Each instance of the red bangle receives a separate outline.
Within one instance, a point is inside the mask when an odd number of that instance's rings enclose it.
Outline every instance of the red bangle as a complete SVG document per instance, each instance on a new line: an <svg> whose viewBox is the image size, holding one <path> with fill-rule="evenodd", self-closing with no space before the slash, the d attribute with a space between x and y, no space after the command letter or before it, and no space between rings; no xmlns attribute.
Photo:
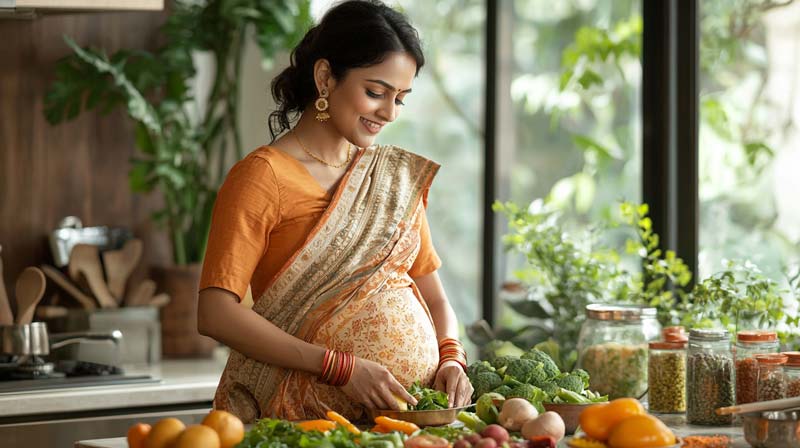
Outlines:
<svg viewBox="0 0 800 448"><path fill-rule="evenodd" d="M438 342L439 348L439 360L438 367L441 367L442 364L449 361L453 361L457 363L466 371L467 363L466 353L461 342L453 338L444 338Z"/></svg>
<svg viewBox="0 0 800 448"><path fill-rule="evenodd" d="M333 386L342 386L348 383L354 370L355 358L351 353L341 352L333 350L326 350L323 361L322 371L318 380L323 383Z"/></svg>

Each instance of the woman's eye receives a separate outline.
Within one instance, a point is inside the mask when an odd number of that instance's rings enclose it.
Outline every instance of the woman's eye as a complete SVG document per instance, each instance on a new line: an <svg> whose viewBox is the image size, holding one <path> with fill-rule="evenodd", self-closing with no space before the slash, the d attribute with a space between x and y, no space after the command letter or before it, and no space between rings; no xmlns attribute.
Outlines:
<svg viewBox="0 0 800 448"><path fill-rule="evenodd" d="M382 95L367 89L366 91L367 95L373 98L381 98L382 96Z"/></svg>

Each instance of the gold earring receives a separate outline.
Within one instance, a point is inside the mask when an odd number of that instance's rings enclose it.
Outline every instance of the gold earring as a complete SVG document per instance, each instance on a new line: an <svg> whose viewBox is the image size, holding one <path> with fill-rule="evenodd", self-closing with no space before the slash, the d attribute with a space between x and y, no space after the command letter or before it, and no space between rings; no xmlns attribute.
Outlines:
<svg viewBox="0 0 800 448"><path fill-rule="evenodd" d="M327 99L328 94L327 90L323 89L320 94L319 98L315 102L315 107L318 111L315 117L318 121L323 123L330 119L330 115L327 111L329 105Z"/></svg>

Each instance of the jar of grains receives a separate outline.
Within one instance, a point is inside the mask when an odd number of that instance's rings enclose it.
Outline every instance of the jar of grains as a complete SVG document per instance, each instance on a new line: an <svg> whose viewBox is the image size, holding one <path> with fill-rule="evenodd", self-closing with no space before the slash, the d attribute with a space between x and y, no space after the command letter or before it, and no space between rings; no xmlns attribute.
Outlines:
<svg viewBox="0 0 800 448"><path fill-rule="evenodd" d="M732 423L732 415L716 415L715 408L731 406L734 404L733 358L728 331L719 329L692 329L689 336L687 358L686 394L687 410L687 422L691 424L708 425L722 425Z"/></svg>
<svg viewBox="0 0 800 448"><path fill-rule="evenodd" d="M757 400L757 364L753 356L759 354L778 353L779 343L776 332L763 330L738 331L736 343L734 348L736 392L736 404L750 403Z"/></svg>
<svg viewBox="0 0 800 448"><path fill-rule="evenodd" d="M784 366L788 359L787 355L776 353L771 354L761 354L753 356L757 362L758 367L757 384L757 401L765 401L781 399L786 397L786 378L784 372Z"/></svg>
<svg viewBox="0 0 800 448"><path fill-rule="evenodd" d="M786 377L787 385L786 398L800 396L800 352L796 351L791 352L784 352L783 354L787 356L787 361L784 367L784 372Z"/></svg>
<svg viewBox="0 0 800 448"><path fill-rule="evenodd" d="M662 329L656 318L656 309L629 305L590 304L586 306L586 319L582 325L577 343L578 355L578 367L587 371L590 377L590 388L612 399L623 397L641 398L647 391L648 383L648 342L658 339Z"/></svg>
<svg viewBox="0 0 800 448"><path fill-rule="evenodd" d="M650 412L663 413L682 413L686 411L686 352L687 338L683 332L664 332L664 341L649 343L648 378L648 399Z"/></svg>

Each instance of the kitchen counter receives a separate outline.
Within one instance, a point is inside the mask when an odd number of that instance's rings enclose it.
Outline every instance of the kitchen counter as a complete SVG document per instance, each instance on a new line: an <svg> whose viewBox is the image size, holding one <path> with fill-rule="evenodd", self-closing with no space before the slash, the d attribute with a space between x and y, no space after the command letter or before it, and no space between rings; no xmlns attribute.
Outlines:
<svg viewBox="0 0 800 448"><path fill-rule="evenodd" d="M108 409L136 408L204 402L211 402L224 366L224 361L217 358L205 360L166 360L152 366L136 367L125 366L125 373L129 375L149 375L159 380L153 383L80 387L34 391L4 393L0 394L0 419L18 416L28 415L93 411Z"/></svg>

